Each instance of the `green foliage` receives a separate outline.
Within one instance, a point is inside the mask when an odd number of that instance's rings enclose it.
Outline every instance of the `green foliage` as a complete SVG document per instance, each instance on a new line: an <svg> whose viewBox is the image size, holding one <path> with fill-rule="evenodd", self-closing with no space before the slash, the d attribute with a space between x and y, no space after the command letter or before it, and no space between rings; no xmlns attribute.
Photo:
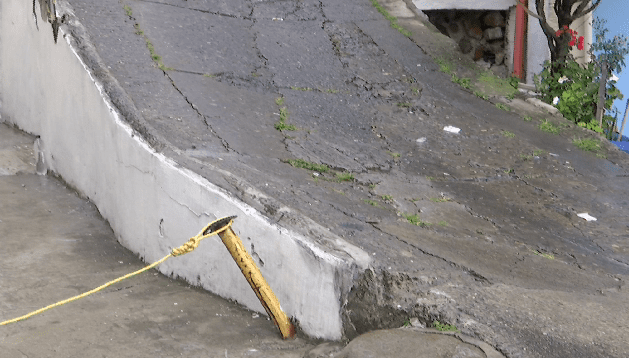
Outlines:
<svg viewBox="0 0 629 358"><path fill-rule="evenodd" d="M453 68L453 64L442 57L439 57L435 59L435 61L439 66L440 71L445 73L448 74L452 74L454 70Z"/></svg>
<svg viewBox="0 0 629 358"><path fill-rule="evenodd" d="M524 115L526 116L523 116L523 120L526 121L531 121L532 119L532 117L528 115Z"/></svg>
<svg viewBox="0 0 629 358"><path fill-rule="evenodd" d="M471 89L471 79L467 78L459 78L456 74L452 73L451 76L451 81L454 83L458 84L462 87L466 89Z"/></svg>
<svg viewBox="0 0 629 358"><path fill-rule="evenodd" d="M282 106L284 103L284 97L278 97L275 102L278 106Z"/></svg>
<svg viewBox="0 0 629 358"><path fill-rule="evenodd" d="M432 224L421 220L417 214L412 215L408 214L402 214L407 220L410 224L417 226L423 227L424 228L428 227Z"/></svg>
<svg viewBox="0 0 629 358"><path fill-rule="evenodd" d="M554 98L559 98L559 102L556 106L564 117L576 123L580 126L601 133L607 133L607 137L611 139L612 129L617 119L605 115L602 129L595 121L598 99L598 94L601 71L600 63L607 62L609 70L620 73L625 65L624 58L629 52L628 40L626 36L616 36L610 40L606 39L607 30L605 26L606 21L596 18L593 23L595 42L591 48L591 52L598 55L595 61L580 65L570 58L564 62L553 64L547 61L541 74L534 77L538 91L542 94L542 99L547 103L552 103ZM617 89L615 81L607 81L606 88L605 108L610 110L615 99L623 99L623 94Z"/></svg>
<svg viewBox="0 0 629 358"><path fill-rule="evenodd" d="M294 159L289 160L285 161L294 167L306 169L324 173L329 171L329 167L323 164L318 164L310 162L300 159Z"/></svg>
<svg viewBox="0 0 629 358"><path fill-rule="evenodd" d="M601 145L599 141L594 139L573 139L573 144L582 150L586 151L597 152L601 150L602 149Z"/></svg>
<svg viewBox="0 0 629 358"><path fill-rule="evenodd" d="M436 320L433 322L433 326L436 330L444 332L457 332L459 331L455 325L445 324L440 323L440 322Z"/></svg>
<svg viewBox="0 0 629 358"><path fill-rule="evenodd" d="M560 132L560 128L547 120L545 120L539 124L539 129L545 132L553 134L559 134Z"/></svg>
<svg viewBox="0 0 629 358"><path fill-rule="evenodd" d="M398 107L407 108L411 107L411 103L405 102L399 102L401 103L397 103L397 105Z"/></svg>
<svg viewBox="0 0 629 358"><path fill-rule="evenodd" d="M516 135L512 132L508 131L503 131L502 134L506 137L510 138L514 138L515 136Z"/></svg>
<svg viewBox="0 0 629 358"><path fill-rule="evenodd" d="M381 196L382 200L389 202L393 200L393 197L390 195L383 195Z"/></svg>
<svg viewBox="0 0 629 358"><path fill-rule="evenodd" d="M629 38L624 35L617 35L610 39L606 39L607 33L610 31L605 27L606 23L606 19L600 19L596 17L592 24L595 41L591 47L591 52L597 54L599 60L605 60L608 64L610 70L620 74L625 66L624 58L629 52Z"/></svg>
<svg viewBox="0 0 629 358"><path fill-rule="evenodd" d="M485 94L479 91L474 91L474 95L475 95L480 98L487 101L489 97Z"/></svg>
<svg viewBox="0 0 629 358"><path fill-rule="evenodd" d="M377 201L373 200L365 199L364 202L372 206L376 207L380 207L380 206Z"/></svg>
<svg viewBox="0 0 629 358"><path fill-rule="evenodd" d="M286 107L282 107L279 114L280 116L280 120L274 124L274 128L277 130L282 131L282 130L293 131L297 130L296 126L295 126L291 124L287 124L286 122L287 118L288 120L289 114L286 108ZM281 103L283 103L283 98L281 98ZM277 103L280 99L277 99L276 102Z"/></svg>
<svg viewBox="0 0 629 358"><path fill-rule="evenodd" d="M510 111L510 107L502 103L496 103L495 106L499 109L509 112Z"/></svg>
<svg viewBox="0 0 629 358"><path fill-rule="evenodd" d="M350 173L337 173L336 175L336 179L339 181L354 181L354 175Z"/></svg>

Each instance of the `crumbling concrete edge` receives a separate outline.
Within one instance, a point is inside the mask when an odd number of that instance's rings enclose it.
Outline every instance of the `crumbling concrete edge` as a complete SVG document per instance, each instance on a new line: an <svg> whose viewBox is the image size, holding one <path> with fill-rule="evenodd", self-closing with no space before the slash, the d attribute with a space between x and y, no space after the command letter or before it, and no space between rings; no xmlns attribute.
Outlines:
<svg viewBox="0 0 629 358"><path fill-rule="evenodd" d="M4 0L0 9L0 71L3 75L0 86L3 96L2 119L40 137L40 148L48 169L58 175L95 204L110 224L120 242L148 262L152 262L168 254L171 248L180 245L210 221L223 216L238 215L234 229L254 258L288 315L295 318L304 332L313 337L339 340L343 335L342 309L354 279L371 264L368 254L331 233L308 218L285 207L279 208L293 220L288 225L273 223L251 205L182 166L164 153L177 153L177 149L155 134L99 58L83 28L66 2L57 1L58 16L65 15L57 45L49 32L50 24L39 22L39 29L35 26L30 3L18 0ZM218 238L214 237L204 241L194 253L167 261L158 267L163 274L179 277L260 312L265 312ZM242 191L251 193L256 190L239 177ZM233 175L214 167L222 175ZM258 192L250 197L264 197Z"/></svg>

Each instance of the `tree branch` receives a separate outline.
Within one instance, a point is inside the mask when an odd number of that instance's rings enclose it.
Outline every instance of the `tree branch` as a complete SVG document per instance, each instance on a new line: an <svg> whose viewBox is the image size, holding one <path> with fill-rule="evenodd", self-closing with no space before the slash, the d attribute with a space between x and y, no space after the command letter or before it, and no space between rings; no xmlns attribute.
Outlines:
<svg viewBox="0 0 629 358"><path fill-rule="evenodd" d="M515 5L518 6L522 7L528 14L529 15L540 20L545 21L547 21L535 13L534 13L518 0L513 0Z"/></svg>

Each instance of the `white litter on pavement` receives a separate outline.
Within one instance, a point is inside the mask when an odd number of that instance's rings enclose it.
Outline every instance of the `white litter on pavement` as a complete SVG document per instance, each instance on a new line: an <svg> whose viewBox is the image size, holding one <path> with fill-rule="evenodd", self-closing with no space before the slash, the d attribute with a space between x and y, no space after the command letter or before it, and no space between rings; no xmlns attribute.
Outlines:
<svg viewBox="0 0 629 358"><path fill-rule="evenodd" d="M419 138L415 141L418 143L424 143L426 141L426 137L422 137L420 138Z"/></svg>
<svg viewBox="0 0 629 358"><path fill-rule="evenodd" d="M576 216L583 218L587 221L597 221L597 219L596 218L592 216L587 213L581 213Z"/></svg>
<svg viewBox="0 0 629 358"><path fill-rule="evenodd" d="M456 127L450 126L446 126L445 128L444 126L444 131L445 131L457 134L459 133L461 129Z"/></svg>

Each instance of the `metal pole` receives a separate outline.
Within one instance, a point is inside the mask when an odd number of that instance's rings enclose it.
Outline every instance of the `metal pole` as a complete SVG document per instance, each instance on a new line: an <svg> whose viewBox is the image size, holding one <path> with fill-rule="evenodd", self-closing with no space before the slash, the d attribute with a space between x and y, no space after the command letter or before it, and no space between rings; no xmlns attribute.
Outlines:
<svg viewBox="0 0 629 358"><path fill-rule="evenodd" d="M619 136L620 134L619 141L622 141L623 132L626 124L627 122L629 111L629 100L628 98L626 108L620 131Z"/></svg>
<svg viewBox="0 0 629 358"><path fill-rule="evenodd" d="M599 127L603 128L602 120L605 109L606 86L607 76L607 65L606 61L603 61L602 66L602 71L599 88L599 94L598 92L599 99L597 108L596 119L599 125Z"/></svg>
<svg viewBox="0 0 629 358"><path fill-rule="evenodd" d="M279 301L262 275L259 269L245 248L240 239L230 227L218 234L248 282L269 316L275 323L284 339L295 337L295 328L281 308ZM215 231L227 225L230 225L234 217L228 217L218 221L204 230L203 234L205 235Z"/></svg>

